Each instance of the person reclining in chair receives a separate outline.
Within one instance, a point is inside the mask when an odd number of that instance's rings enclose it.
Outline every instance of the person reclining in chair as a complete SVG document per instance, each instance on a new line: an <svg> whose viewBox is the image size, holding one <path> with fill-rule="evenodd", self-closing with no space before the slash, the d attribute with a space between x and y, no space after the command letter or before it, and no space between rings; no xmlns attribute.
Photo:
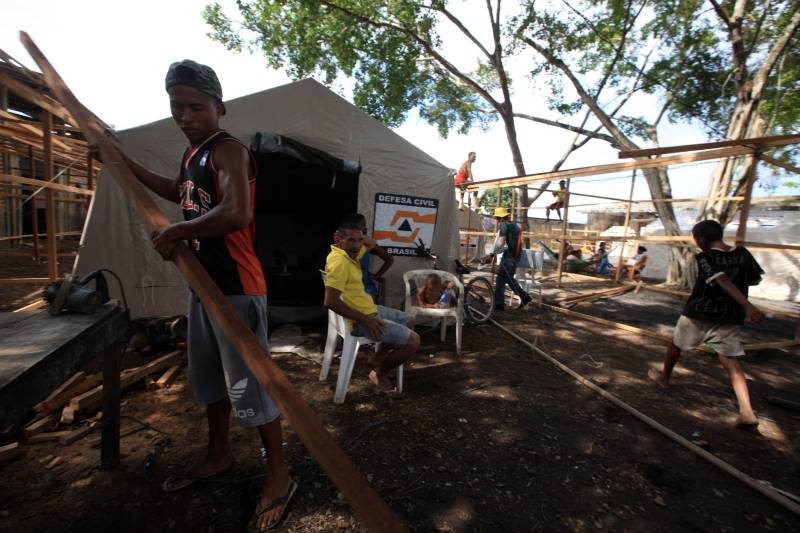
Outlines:
<svg viewBox="0 0 800 533"><path fill-rule="evenodd" d="M337 230L334 237L335 241L326 260L325 270L326 274L324 302L325 307L349 320L352 336L367 337L379 343L379 349L370 355L368 362L372 369L368 377L380 391L391 395L398 394L389 377L390 373L413 356L419 347L420 338L413 330L413 320L402 311L376 305L364 288L360 260L366 252L363 234L359 225L352 222L343 222Z"/></svg>

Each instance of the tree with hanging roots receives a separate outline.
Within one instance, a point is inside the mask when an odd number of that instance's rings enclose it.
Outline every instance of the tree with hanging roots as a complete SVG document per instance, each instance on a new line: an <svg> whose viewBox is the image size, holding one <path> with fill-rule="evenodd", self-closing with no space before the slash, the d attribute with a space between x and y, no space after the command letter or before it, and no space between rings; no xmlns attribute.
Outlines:
<svg viewBox="0 0 800 533"><path fill-rule="evenodd" d="M235 23L217 3L205 7L204 15L212 30L211 37L237 52L246 47L264 54L271 68L283 68L295 79L313 75L330 86L343 76L351 80L354 103L389 126L399 126L413 108L445 137L453 130L464 134L473 127L486 128L494 119L502 122L516 173L526 175L517 129L517 120L527 120L570 131L576 136L551 170L558 170L571 154L594 139L625 150L659 146L659 129L666 121L703 127L712 139L735 139L792 132L800 119L799 62L797 31L800 21L800 0L554 0L550 2L485 0L468 4L443 0L239 0L239 20ZM751 157L719 161L712 173L707 197L736 196L743 190ZM670 247L667 284L688 287L695 280L691 247ZM514 94L528 96L539 87L549 87L546 102L564 121L525 113ZM672 195L667 168L642 171L653 199L669 199ZM716 218L724 224L732 220L738 204L724 199L703 203L699 218ZM671 202L654 203L667 235L681 234ZM648 114L625 114L633 97L650 94L659 106L641 106ZM547 183L516 195L521 205L530 205L551 185ZM465 53L465 43L476 57L475 69L467 70L456 59ZM784 147L771 155L791 168L796 152ZM527 65L527 75L512 81L510 65ZM460 38L458 50L441 36L455 34Z"/></svg>

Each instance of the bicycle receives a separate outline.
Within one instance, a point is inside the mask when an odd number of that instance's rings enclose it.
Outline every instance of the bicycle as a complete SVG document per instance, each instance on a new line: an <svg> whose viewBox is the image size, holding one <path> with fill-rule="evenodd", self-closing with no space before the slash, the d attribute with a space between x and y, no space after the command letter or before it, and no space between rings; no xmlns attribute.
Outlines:
<svg viewBox="0 0 800 533"><path fill-rule="evenodd" d="M455 268L457 277L464 287L464 312L465 318L469 323L478 324L484 322L489 319L494 308L493 302L494 292L491 283L486 277L476 276L464 285L464 275L472 273L471 269L455 259ZM426 247L422 239L418 239L417 247L417 256L433 260L433 270L439 270L439 257Z"/></svg>

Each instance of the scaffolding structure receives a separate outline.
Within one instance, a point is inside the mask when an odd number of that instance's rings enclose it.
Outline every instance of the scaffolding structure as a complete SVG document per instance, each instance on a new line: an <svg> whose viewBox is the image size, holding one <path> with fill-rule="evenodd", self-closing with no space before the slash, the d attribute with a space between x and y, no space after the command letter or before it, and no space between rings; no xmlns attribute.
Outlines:
<svg viewBox="0 0 800 533"><path fill-rule="evenodd" d="M625 219L622 237L605 236L584 234L583 241L623 242L623 252L625 244L644 242L657 242L671 246L687 246L693 243L692 235L629 236L632 206L636 204L665 202L676 203L694 203L708 201L730 201L739 203L739 224L735 242L757 251L780 252L800 252L800 245L788 244L751 242L746 239L747 222L752 203L800 201L800 196L778 196L753 197L753 187L757 177L757 164L750 165L744 194L740 196L685 198L676 199L669 197L634 200L633 194L638 171L681 164L732 158L752 158L800 174L800 168L787 164L763 153L766 149L800 143L800 135L785 135L618 152L620 159L634 159L629 161L520 176L515 176L470 183L466 189L473 194L483 190L496 189L498 200L504 187L514 187L565 179L567 191L560 228L557 232L524 232L523 237L535 239L550 239L559 242L559 249L556 282L560 288L565 262L565 244L570 235L569 225L569 208L594 204L571 204L572 196L615 201L625 206ZM570 188L572 179L618 173L624 171L632 171L629 198L617 198L573 192ZM625 254L621 253L614 281L619 281ZM461 235L492 235L491 233L466 230ZM527 213L530 206L514 207Z"/></svg>
<svg viewBox="0 0 800 533"><path fill-rule="evenodd" d="M31 70L0 49L0 249L4 255L32 255L36 262L47 262L48 278L0 278L0 284L40 284L58 279L58 239L80 236L94 191L94 180L102 166L91 158L86 140L73 117L50 93L40 73Z"/></svg>

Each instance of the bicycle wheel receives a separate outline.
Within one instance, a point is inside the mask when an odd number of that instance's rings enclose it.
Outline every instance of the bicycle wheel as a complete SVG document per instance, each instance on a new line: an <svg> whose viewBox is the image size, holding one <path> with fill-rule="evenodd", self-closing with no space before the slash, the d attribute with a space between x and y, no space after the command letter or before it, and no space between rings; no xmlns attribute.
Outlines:
<svg viewBox="0 0 800 533"><path fill-rule="evenodd" d="M480 323L488 320L492 313L493 309L493 289L491 283L485 277L477 276L467 283L465 287L465 292L464 309L466 318L470 321L476 323Z"/></svg>

